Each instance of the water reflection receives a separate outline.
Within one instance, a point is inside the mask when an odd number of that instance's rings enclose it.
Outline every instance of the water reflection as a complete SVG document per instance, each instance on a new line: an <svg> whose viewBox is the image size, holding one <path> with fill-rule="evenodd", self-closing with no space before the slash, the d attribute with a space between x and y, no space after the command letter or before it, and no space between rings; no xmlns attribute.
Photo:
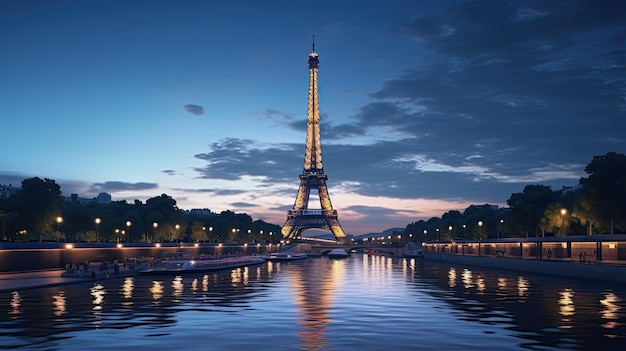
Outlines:
<svg viewBox="0 0 626 351"><path fill-rule="evenodd" d="M12 294L10 304L12 310L8 313L14 316L20 315L22 313L20 309L21 305L22 299L18 291L13 291Z"/></svg>
<svg viewBox="0 0 626 351"><path fill-rule="evenodd" d="M182 276L175 276L173 280L171 285L172 287L172 295L174 298L173 302L178 302L183 293L184 287L182 280Z"/></svg>
<svg viewBox="0 0 626 351"><path fill-rule="evenodd" d="M123 300L121 305L127 308L131 308L134 304L133 299L133 293L135 288L134 277L125 277L123 282L119 290L121 296Z"/></svg>
<svg viewBox="0 0 626 351"><path fill-rule="evenodd" d="M559 304L559 314L562 316L561 321L565 324L559 327L566 329L571 328L570 324L572 321L572 317L575 313L574 301L573 300L574 294L573 290L568 288L563 291L559 292L560 298L558 302Z"/></svg>
<svg viewBox="0 0 626 351"><path fill-rule="evenodd" d="M102 311L104 299L106 292L104 288L101 284L96 284L90 289L90 293L93 297L92 304L93 305L92 309L95 319L93 323L97 328L100 325L102 317Z"/></svg>
<svg viewBox="0 0 626 351"><path fill-rule="evenodd" d="M599 301L602 305L602 309L600 312L601 318L607 320L602 325L603 328L608 329L615 329L620 326L619 319L619 312L621 308L619 305L622 301L617 295L612 292L604 292L604 298ZM607 336L612 337L618 337L618 335L611 333L607 332Z"/></svg>
<svg viewBox="0 0 626 351"><path fill-rule="evenodd" d="M451 267L448 274L449 280L448 286L452 288L456 285L456 269L455 269Z"/></svg>
<svg viewBox="0 0 626 351"><path fill-rule="evenodd" d="M157 305L161 302L159 301L163 296L164 288L162 282L160 281L152 281L152 285L149 290L152 295L152 299L154 303L155 304Z"/></svg>
<svg viewBox="0 0 626 351"><path fill-rule="evenodd" d="M53 295L53 313L56 317L60 317L66 313L66 297L64 291L59 291L57 294Z"/></svg>
<svg viewBox="0 0 626 351"><path fill-rule="evenodd" d="M298 324L302 328L297 334L302 343L296 345L301 350L317 350L324 349L327 342L326 334L333 300L333 294L337 283L342 281L345 268L345 260L329 260L325 258L319 260L313 265L302 265L294 264L289 266L288 275L288 280L294 291L294 303L298 308Z"/></svg>
<svg viewBox="0 0 626 351"><path fill-rule="evenodd" d="M136 349L169 350L182 347L189 349L356 350L412 349L555 350L626 350L626 340L624 288L619 286L493 271L459 265L424 263L381 256L354 256L345 260L315 258L294 262L265 264L258 267L205 274L154 277L148 276L122 277L57 287L0 293L0 349L84 350L88 346L93 350L125 349L132 345Z"/></svg>
<svg viewBox="0 0 626 351"><path fill-rule="evenodd" d="M524 302L528 294L529 287L529 283L528 280L521 276L518 276L517 286L517 290L519 298L518 302Z"/></svg>

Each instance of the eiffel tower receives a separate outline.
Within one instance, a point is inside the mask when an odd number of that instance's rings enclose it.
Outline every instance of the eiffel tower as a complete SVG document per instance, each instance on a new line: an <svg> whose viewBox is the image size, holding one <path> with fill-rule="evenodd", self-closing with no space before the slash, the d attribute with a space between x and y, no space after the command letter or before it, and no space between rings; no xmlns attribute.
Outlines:
<svg viewBox="0 0 626 351"><path fill-rule="evenodd" d="M312 49L308 59L309 76L308 111L307 116L308 122L303 174L299 175L300 185L293 209L288 212L287 220L281 231L284 238L293 239L298 239L304 230L314 228L323 229L330 232L339 240L346 236L338 220L337 211L333 209L326 185L327 177L323 171L320 136L320 121L318 87L318 78L319 58L315 50L315 45L313 40ZM318 190L321 210L308 209L309 203L309 196L312 189Z"/></svg>

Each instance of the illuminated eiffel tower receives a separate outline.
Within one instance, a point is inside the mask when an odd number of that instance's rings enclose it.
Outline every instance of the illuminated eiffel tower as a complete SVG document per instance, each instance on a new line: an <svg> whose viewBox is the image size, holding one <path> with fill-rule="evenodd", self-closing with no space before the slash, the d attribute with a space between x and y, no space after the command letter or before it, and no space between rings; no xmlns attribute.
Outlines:
<svg viewBox="0 0 626 351"><path fill-rule="evenodd" d="M309 77L308 110L307 116L308 122L303 174L299 175L300 185L293 209L289 211L287 220L281 231L283 237L290 239L297 239L304 230L316 228L329 231L338 239L345 238L346 236L338 220L337 211L333 209L326 185L327 177L324 173L322 161L320 134L320 121L318 87L318 77L319 59L313 42L312 50L308 57ZM321 210L309 209L309 196L312 189L318 190Z"/></svg>

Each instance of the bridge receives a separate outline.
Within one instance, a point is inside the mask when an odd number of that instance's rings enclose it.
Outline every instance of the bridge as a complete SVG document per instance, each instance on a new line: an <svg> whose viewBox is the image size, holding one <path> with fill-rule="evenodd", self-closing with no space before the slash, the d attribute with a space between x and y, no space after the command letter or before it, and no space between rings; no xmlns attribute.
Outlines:
<svg viewBox="0 0 626 351"><path fill-rule="evenodd" d="M289 244L282 250L285 252L299 252L306 253L311 256L320 256L325 255L330 251L334 249L344 249L349 252L353 250L364 250L371 249L378 250L383 254L388 254L397 256L401 256L407 253L407 245L389 244L380 244L366 245L351 243L353 244L337 244L333 242L294 242L296 243Z"/></svg>

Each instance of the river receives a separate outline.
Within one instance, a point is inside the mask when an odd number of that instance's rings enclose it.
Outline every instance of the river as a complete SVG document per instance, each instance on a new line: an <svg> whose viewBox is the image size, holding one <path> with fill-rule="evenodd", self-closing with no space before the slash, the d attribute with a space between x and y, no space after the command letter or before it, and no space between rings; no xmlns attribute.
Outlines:
<svg viewBox="0 0 626 351"><path fill-rule="evenodd" d="M214 273L174 276L144 276L124 277L52 287L0 293L0 349L75 350L427 350L626 350L626 286L599 281L582 281L485 269L410 259L354 254L347 259L333 260L323 257L287 262L278 262Z"/></svg>

